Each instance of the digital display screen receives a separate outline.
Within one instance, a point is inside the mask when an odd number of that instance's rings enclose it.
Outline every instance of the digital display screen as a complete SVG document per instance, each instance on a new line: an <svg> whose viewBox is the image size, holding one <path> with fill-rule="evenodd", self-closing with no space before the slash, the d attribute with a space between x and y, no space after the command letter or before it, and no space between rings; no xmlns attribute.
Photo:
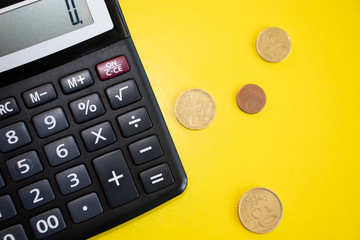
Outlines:
<svg viewBox="0 0 360 240"><path fill-rule="evenodd" d="M91 38L112 29L113 25L104 0L28 0L18 1L0 0L0 72L2 72L46 56Z"/></svg>

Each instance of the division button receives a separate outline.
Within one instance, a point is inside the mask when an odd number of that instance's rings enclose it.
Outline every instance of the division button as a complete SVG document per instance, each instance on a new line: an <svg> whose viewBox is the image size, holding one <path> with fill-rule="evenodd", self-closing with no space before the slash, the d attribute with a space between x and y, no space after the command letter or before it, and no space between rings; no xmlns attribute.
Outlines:
<svg viewBox="0 0 360 240"><path fill-rule="evenodd" d="M18 224L3 230L1 231L0 232L0 239L5 240L28 240L24 229L22 225L20 224Z"/></svg>
<svg viewBox="0 0 360 240"><path fill-rule="evenodd" d="M129 137L137 134L151 128L152 127L152 123L150 119L149 115L147 111L143 106L142 108L140 108L120 116L117 119L120 126L121 131L124 137Z"/></svg>
<svg viewBox="0 0 360 240"><path fill-rule="evenodd" d="M138 165L142 164L157 158L163 155L163 151L160 144L158 137L154 135L152 136L151 136L136 142L129 145L129 149L132 157L135 164Z"/></svg>
<svg viewBox="0 0 360 240"><path fill-rule="evenodd" d="M140 173L140 177L145 189L146 193L151 193L157 191L166 187L174 183L174 180L169 167L167 164L163 164L161 165L160 165Z"/></svg>
<svg viewBox="0 0 360 240"><path fill-rule="evenodd" d="M67 206L70 212L72 219L74 223L80 223L90 219L96 216L97 216L103 212L103 209L99 199L96 193L92 193L72 201L67 204Z"/></svg>
<svg viewBox="0 0 360 240"><path fill-rule="evenodd" d="M121 206L134 200L138 198L139 194L132 178L131 174L129 170L122 152L120 150L116 150L93 160L93 164L96 170L97 175L107 198L107 200L111 208L115 208Z"/></svg>

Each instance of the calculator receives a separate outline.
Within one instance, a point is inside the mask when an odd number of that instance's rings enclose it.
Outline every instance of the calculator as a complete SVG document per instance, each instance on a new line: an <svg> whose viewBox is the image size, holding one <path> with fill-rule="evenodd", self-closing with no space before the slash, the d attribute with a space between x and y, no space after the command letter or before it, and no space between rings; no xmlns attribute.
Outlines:
<svg viewBox="0 0 360 240"><path fill-rule="evenodd" d="M131 37L117 0L1 0L0 5L0 240L53 239L86 239L123 223L181 194L187 186L187 177Z"/></svg>

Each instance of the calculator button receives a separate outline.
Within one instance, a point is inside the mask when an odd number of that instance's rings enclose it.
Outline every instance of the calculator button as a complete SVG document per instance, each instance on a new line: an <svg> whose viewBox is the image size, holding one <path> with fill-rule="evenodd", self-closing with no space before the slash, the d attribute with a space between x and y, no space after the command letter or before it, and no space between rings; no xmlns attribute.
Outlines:
<svg viewBox="0 0 360 240"><path fill-rule="evenodd" d="M130 70L130 69L129 65L125 56L120 56L106 61L97 65L96 68L98 73L101 80L106 80L115 77L124 73Z"/></svg>
<svg viewBox="0 0 360 240"><path fill-rule="evenodd" d="M62 131L68 128L69 126L68 122L65 116L63 109L59 107L35 116L32 120L35 126L35 128L40 138L44 138Z"/></svg>
<svg viewBox="0 0 360 240"><path fill-rule="evenodd" d="M81 132L81 135L86 147L87 151L92 152L110 145L116 142L116 137L112 127L110 123L109 122L105 122L98 125L92 127Z"/></svg>
<svg viewBox="0 0 360 240"><path fill-rule="evenodd" d="M60 84L64 93L66 94L70 94L79 91L88 87L92 85L94 82L89 70L83 70L78 72L77 72L64 77L60 79Z"/></svg>
<svg viewBox="0 0 360 240"><path fill-rule="evenodd" d="M2 222L11 218L17 215L17 212L12 200L10 196L9 195L5 195L5 196L0 197L0 222Z"/></svg>
<svg viewBox="0 0 360 240"><path fill-rule="evenodd" d="M56 208L43 213L36 216L30 219L30 224L33 231L35 235L36 239L42 239L46 237L50 236L65 229L66 228L66 224L61 212L60 209Z"/></svg>
<svg viewBox="0 0 360 240"><path fill-rule="evenodd" d="M0 232L0 239L3 240L28 240L24 229L22 225L20 224L18 224L3 230L1 231Z"/></svg>
<svg viewBox="0 0 360 240"><path fill-rule="evenodd" d="M174 183L174 180L170 170L167 164L163 164L156 167L150 169L141 173L140 172L140 177L145 189L146 193L151 193L157 191L166 187Z"/></svg>
<svg viewBox="0 0 360 240"><path fill-rule="evenodd" d="M84 188L88 186L92 183L88 173L86 169L85 165L81 165L77 166L57 174L56 177L57 182L62 194L65 195L69 194Z"/></svg>
<svg viewBox="0 0 360 240"><path fill-rule="evenodd" d="M23 97L25 104L28 108L33 108L42 105L51 101L57 98L57 95L55 90L52 84L49 83L30 90L23 93Z"/></svg>
<svg viewBox="0 0 360 240"><path fill-rule="evenodd" d="M0 101L0 120L2 120L10 117L17 114L20 111L15 99L16 98L9 98Z"/></svg>
<svg viewBox="0 0 360 240"><path fill-rule="evenodd" d="M80 152L74 138L71 136L69 136L62 139L56 141L44 146L45 153L49 162L52 167L57 166L64 163L72 160L80 156Z"/></svg>
<svg viewBox="0 0 360 240"><path fill-rule="evenodd" d="M74 223L80 223L90 219L96 216L97 216L103 212L103 209L99 199L96 193L92 193L72 201L67 204L70 214Z"/></svg>
<svg viewBox="0 0 360 240"><path fill-rule="evenodd" d="M19 122L1 129L0 130L0 152L5 153L21 147L30 143L32 140L26 127L25 123L21 122Z"/></svg>
<svg viewBox="0 0 360 240"><path fill-rule="evenodd" d="M43 169L39 158L37 153L35 151L31 151L18 156L11 159L6 162L7 168L13 181L17 182L18 181L25 179L34 175L42 171Z"/></svg>
<svg viewBox="0 0 360 240"><path fill-rule="evenodd" d="M124 82L111 87L106 90L106 92L112 108L114 109L118 109L131 104L141 99L141 96L134 80L131 80Z"/></svg>
<svg viewBox="0 0 360 240"><path fill-rule="evenodd" d="M70 108L74 117L75 121L78 123L82 123L91 120L100 116L104 114L105 110L102 102L98 94L93 94L88 96L87 96L77 100L70 103Z"/></svg>
<svg viewBox="0 0 360 240"><path fill-rule="evenodd" d="M108 202L111 208L115 208L137 199L139 196L138 192L124 158L123 153L119 150L117 150L102 156L92 161L94 165L98 177L105 193Z"/></svg>
<svg viewBox="0 0 360 240"><path fill-rule="evenodd" d="M157 136L153 135L154 136L151 136L136 142L129 145L129 149L132 157L135 164L138 165L145 163L159 157L163 155L163 151Z"/></svg>
<svg viewBox="0 0 360 240"><path fill-rule="evenodd" d="M5 185L5 180L4 182L1 172L0 175L0 189L4 187Z"/></svg>
<svg viewBox="0 0 360 240"><path fill-rule="evenodd" d="M30 210L43 205L55 199L55 196L48 180L45 179L38 182L34 183L19 190L18 193L23 205L25 210Z"/></svg>
<svg viewBox="0 0 360 240"><path fill-rule="evenodd" d="M124 137L129 137L144 131L152 127L152 123L148 114L147 110L143 107L130 112L120 116L117 119L120 126L121 131Z"/></svg>

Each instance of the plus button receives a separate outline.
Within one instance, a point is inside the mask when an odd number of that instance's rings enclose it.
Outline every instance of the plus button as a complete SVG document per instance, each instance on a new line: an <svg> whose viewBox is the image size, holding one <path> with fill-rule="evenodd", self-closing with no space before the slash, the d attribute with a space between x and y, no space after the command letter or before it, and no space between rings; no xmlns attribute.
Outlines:
<svg viewBox="0 0 360 240"><path fill-rule="evenodd" d="M109 184L110 182L114 182L115 180L116 186L120 186L119 178L120 179L124 177L123 174L117 175L116 175L115 171L112 171L113 178L108 179Z"/></svg>

